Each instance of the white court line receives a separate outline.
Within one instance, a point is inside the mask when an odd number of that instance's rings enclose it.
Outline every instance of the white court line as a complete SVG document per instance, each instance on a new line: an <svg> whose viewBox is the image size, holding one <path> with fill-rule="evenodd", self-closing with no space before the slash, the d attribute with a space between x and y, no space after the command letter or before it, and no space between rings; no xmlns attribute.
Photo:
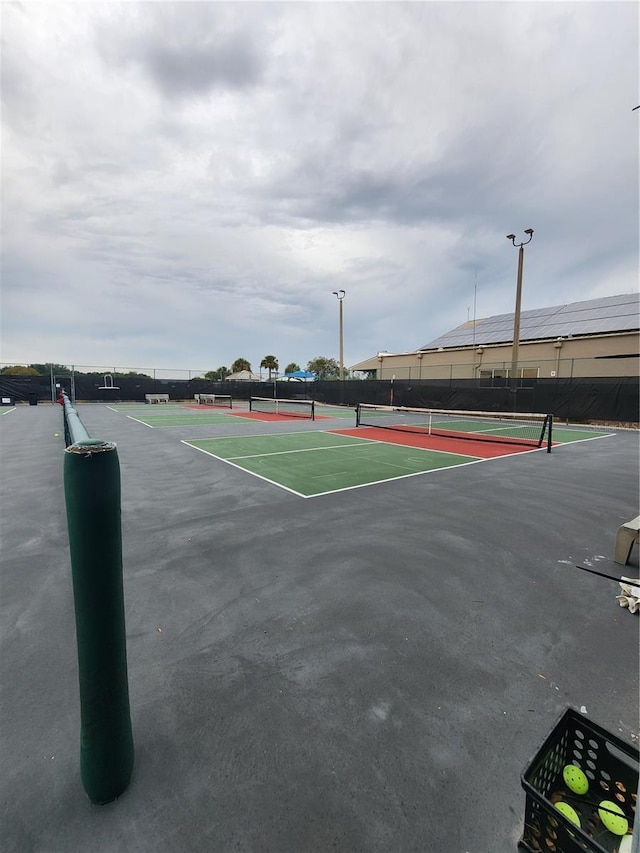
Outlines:
<svg viewBox="0 0 640 853"><path fill-rule="evenodd" d="M261 453L244 456L228 457L230 459L248 459L279 455L283 455L306 452L323 450L340 449L347 447L364 446L369 442L358 442L354 443L349 443L324 446L281 451L275 452Z"/></svg>
<svg viewBox="0 0 640 853"><path fill-rule="evenodd" d="M436 473L442 471L449 471L475 464L505 458L503 457L495 457L490 459L475 459L469 462L446 466L387 478L379 480L335 489L309 495L302 495L306 498L312 498L324 496L340 492L393 482L399 480Z"/></svg>
<svg viewBox="0 0 640 853"><path fill-rule="evenodd" d="M567 441L563 441L559 439L557 444L553 444L554 449L559 447L568 446L588 441L596 440L602 438L611 437L615 437L616 433L610 433L608 434L592 436L588 438L579 439ZM552 441L553 443L553 436Z"/></svg>
<svg viewBox="0 0 640 853"><path fill-rule="evenodd" d="M360 484L333 489L308 495L299 492L281 483L254 472L229 460L219 456L196 445L187 440L181 440L182 443L208 455L217 460L224 462L245 473L251 475L304 499L309 499L352 490L419 476L460 468L476 464L502 460L530 453L542 452L546 448L533 448L522 453L516 453L487 458L473 458L467 462L421 471L408 473ZM373 444L388 444L388 443L375 440L366 440ZM447 454L453 456L468 456L468 454ZM337 445L336 447L342 448L355 445ZM331 450L331 447L313 449ZM422 451L422 448L410 448ZM276 433L271 435L282 435L282 433ZM202 439L192 439L197 442ZM442 453L443 451L432 451ZM237 459L243 457L233 457Z"/></svg>
<svg viewBox="0 0 640 853"><path fill-rule="evenodd" d="M379 485L413 477L437 473L443 471L453 471L471 465L504 460L514 457L518 457L530 452L539 452L545 448L534 448L530 451L526 451L522 453L507 454L500 456L485 458L477 458L467 462L411 473L355 485L344 487L310 495L302 495L306 498L313 498L327 495L339 492L349 491L375 485Z"/></svg>
<svg viewBox="0 0 640 853"><path fill-rule="evenodd" d="M264 438L274 436L306 435L313 434L318 430L308 430L304 431L285 432L273 433L267 433L243 435L222 436L218 435L207 438L205 437L195 437L184 441L205 441L232 440L236 439L240 441L253 438ZM331 433L331 431L323 430L321 431ZM353 438L349 436L343 436L346 438Z"/></svg>
<svg viewBox="0 0 640 853"><path fill-rule="evenodd" d="M352 440L351 443L315 448L307 448L300 450L279 451L274 453L256 454L245 457L241 456L229 457L233 459L252 458L261 456L274 455L314 450L331 449L331 447L347 447L360 446L364 444L377 444L385 446L391 446L410 447L416 451L443 454L451 456L462 456L467 458L484 459L484 457L474 457L474 454L417 447L412 445L367 438L363 435L360 440L354 436L342 435L338 430L322 430L323 433L335 435ZM248 438L260 438L273 436L306 435L314 431L298 431L289 433L254 434L246 436L216 436L208 438L193 438L189 440L184 440L186 444L190 441L209 441L237 439L243 441ZM532 451L540 448L531 448Z"/></svg>
<svg viewBox="0 0 640 853"><path fill-rule="evenodd" d="M292 489L282 484L261 475L253 472L228 460L218 456L204 449L192 444L185 440L181 440L182 443L208 455L218 460L230 465L246 474L249 474L271 484L276 486L302 498L306 498L307 496Z"/></svg>
<svg viewBox="0 0 640 853"><path fill-rule="evenodd" d="M127 415L127 418L153 429L154 427L148 424L141 420L130 415Z"/></svg>
<svg viewBox="0 0 640 853"><path fill-rule="evenodd" d="M420 452L438 453L453 456L463 456L468 458L481 459L486 457L475 457L474 454L468 453L459 453L451 451L441 450L426 447L422 448L409 444L405 444L398 442L391 442L378 439L368 439L363 436L363 441L374 444L381 444L385 446L396 446L414 449ZM514 455L512 454L503 454L506 455ZM531 448L535 450L539 448Z"/></svg>
<svg viewBox="0 0 640 853"><path fill-rule="evenodd" d="M7 410L8 411L3 411L2 414L5 415L10 413L16 410L16 407L12 408Z"/></svg>

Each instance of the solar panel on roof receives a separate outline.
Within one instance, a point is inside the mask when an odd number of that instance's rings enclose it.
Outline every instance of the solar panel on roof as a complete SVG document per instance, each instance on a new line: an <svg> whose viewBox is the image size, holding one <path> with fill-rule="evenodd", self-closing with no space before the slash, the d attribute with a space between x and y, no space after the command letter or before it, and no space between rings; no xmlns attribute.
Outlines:
<svg viewBox="0 0 640 853"><path fill-rule="evenodd" d="M572 335L591 334L602 332L631 331L640 327L639 309L640 305L640 294L633 294L605 297L557 306L527 310L521 313L521 339L530 340ZM425 350L441 347L465 346L505 342L512 339L514 313L497 315L477 320L475 326L467 323L439 337L419 348Z"/></svg>

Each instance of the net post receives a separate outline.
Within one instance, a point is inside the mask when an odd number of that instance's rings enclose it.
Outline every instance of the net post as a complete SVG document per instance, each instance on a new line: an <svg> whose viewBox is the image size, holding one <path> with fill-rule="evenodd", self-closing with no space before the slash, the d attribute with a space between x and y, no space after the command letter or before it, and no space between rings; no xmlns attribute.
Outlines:
<svg viewBox="0 0 640 853"><path fill-rule="evenodd" d="M551 453L552 449L552 433L553 415L549 413L548 418L548 424L547 433L548 431L547 440L547 453Z"/></svg>
<svg viewBox="0 0 640 853"><path fill-rule="evenodd" d="M356 427L360 427L361 411L361 404L357 402L356 409Z"/></svg>
<svg viewBox="0 0 640 853"><path fill-rule="evenodd" d="M310 401L311 405L311 420L315 422L315 402L316 401L312 400Z"/></svg>
<svg viewBox="0 0 640 853"><path fill-rule="evenodd" d="M129 785L134 761L134 749L129 703L123 585L121 528L121 490L118 454L114 443L88 439L66 448L64 459L64 487L70 550L75 614L81 713L80 768L83 787L92 803L105 804L120 796Z"/></svg>

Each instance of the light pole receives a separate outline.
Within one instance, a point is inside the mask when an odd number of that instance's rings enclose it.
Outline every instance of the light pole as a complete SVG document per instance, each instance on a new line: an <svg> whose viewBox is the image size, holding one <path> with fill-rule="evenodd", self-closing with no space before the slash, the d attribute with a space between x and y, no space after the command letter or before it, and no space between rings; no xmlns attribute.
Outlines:
<svg viewBox="0 0 640 853"><path fill-rule="evenodd" d="M514 326L512 356L512 362L510 376L510 390L515 394L517 387L517 375L520 329L521 302L522 292L522 279L524 256L524 246L531 242L534 233L533 229L525 229L524 233L528 235L528 239L516 245L516 235L513 234L507 235L507 239L511 240L514 246L519 246L516 300L514 319Z"/></svg>
<svg viewBox="0 0 640 853"><path fill-rule="evenodd" d="M343 301L346 294L344 290L341 290L332 292L336 296L339 302L339 358L340 370L339 377L342 382L344 378L343 340Z"/></svg>

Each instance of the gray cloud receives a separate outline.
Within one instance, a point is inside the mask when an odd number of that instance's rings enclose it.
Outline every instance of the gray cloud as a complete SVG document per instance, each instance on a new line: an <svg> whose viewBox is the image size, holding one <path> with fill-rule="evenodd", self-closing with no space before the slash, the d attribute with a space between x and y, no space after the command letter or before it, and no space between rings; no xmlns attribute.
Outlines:
<svg viewBox="0 0 640 853"><path fill-rule="evenodd" d="M139 63L164 95L169 98L179 98L204 95L215 89L236 88L240 89L256 84L260 79L262 68L262 60L251 41L241 34L234 34L222 42L212 39L200 45L170 45L166 44L132 45L124 56L131 61Z"/></svg>
<svg viewBox="0 0 640 853"><path fill-rule="evenodd" d="M637 120L637 7L630 4L367 4L130 3L124 4L4 4L3 16L3 255L2 266L3 360L145 363L207 368L244 356L257 363L267 351L302 364L317 354L337 354L335 290L345 288L346 358L353 363L377 351L413 348L465 320L477 280L478 317L512 310L516 254L503 235L532 226L536 232L526 260L523 308L629 291L637 287L638 179ZM72 339L58 334L58 322L78 330Z"/></svg>
<svg viewBox="0 0 640 853"><path fill-rule="evenodd" d="M96 45L106 64L112 67L134 66L139 68L162 95L172 101L205 96L213 91L240 90L257 85L263 76L265 68L265 56L259 40L246 26L246 15L235 13L223 4L207 3L162 3L150 6L147 14L142 17L137 26L123 33L118 23L108 21L97 30Z"/></svg>

